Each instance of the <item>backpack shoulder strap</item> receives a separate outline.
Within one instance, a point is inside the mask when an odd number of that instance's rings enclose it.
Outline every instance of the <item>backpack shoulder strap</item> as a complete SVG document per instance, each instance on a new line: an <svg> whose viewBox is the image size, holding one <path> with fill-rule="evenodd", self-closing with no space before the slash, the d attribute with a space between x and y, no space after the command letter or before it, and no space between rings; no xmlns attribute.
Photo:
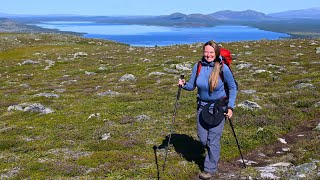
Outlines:
<svg viewBox="0 0 320 180"><path fill-rule="evenodd" d="M220 73L220 77L223 83L226 94L227 92L227 97L229 97L229 88L227 82L224 81L224 75L223 71L224 67L222 67L226 64L222 63ZM232 75L233 76L236 87L237 91L238 89L238 84L234 77L233 73L228 65L226 66L229 68Z"/></svg>
<svg viewBox="0 0 320 180"><path fill-rule="evenodd" d="M227 99L229 99L229 88L227 82L225 82L224 77L224 70L223 72L224 67L224 63L222 61L220 71L220 75L219 75L222 81L226 95L227 95Z"/></svg>
<svg viewBox="0 0 320 180"><path fill-rule="evenodd" d="M200 59L197 63L197 70L195 79L194 84L195 86L196 84L197 78L200 73L202 66L201 60Z"/></svg>
<svg viewBox="0 0 320 180"><path fill-rule="evenodd" d="M197 64L197 72L196 76L197 78L200 73L202 66L201 60L199 60Z"/></svg>
<svg viewBox="0 0 320 180"><path fill-rule="evenodd" d="M224 83L224 79L223 72L224 64L222 61L220 69L220 77L223 83Z"/></svg>

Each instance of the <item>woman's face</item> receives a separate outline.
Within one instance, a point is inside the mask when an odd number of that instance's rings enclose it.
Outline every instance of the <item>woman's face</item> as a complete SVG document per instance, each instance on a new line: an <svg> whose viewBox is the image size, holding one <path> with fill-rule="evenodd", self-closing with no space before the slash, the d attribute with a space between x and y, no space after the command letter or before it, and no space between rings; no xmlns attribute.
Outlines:
<svg viewBox="0 0 320 180"><path fill-rule="evenodd" d="M215 50L212 46L208 45L207 44L204 48L203 55L205 59L209 62L215 61L214 60L216 57Z"/></svg>

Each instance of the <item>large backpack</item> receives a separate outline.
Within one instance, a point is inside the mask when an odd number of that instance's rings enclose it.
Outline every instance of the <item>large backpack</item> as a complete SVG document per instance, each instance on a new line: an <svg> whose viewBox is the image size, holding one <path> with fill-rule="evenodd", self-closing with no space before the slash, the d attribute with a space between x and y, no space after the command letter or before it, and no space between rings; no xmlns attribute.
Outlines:
<svg viewBox="0 0 320 180"><path fill-rule="evenodd" d="M222 81L224 84L224 88L227 95L228 97L229 95L229 89L227 84L224 80L223 72L223 68L224 64L228 66L232 74L235 81L235 83L238 91L238 84L234 77L233 73L230 67L230 66L232 62L232 57L230 51L228 49L222 48L220 46L220 54L222 58L222 64L220 72L220 77ZM197 64L197 71L196 78L197 79L198 76L202 67L202 64L200 59ZM195 83L196 81L195 79Z"/></svg>

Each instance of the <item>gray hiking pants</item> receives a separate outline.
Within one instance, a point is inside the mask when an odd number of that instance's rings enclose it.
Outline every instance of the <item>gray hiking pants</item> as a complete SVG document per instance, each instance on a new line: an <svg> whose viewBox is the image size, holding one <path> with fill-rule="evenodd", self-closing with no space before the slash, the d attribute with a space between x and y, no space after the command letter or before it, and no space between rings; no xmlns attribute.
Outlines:
<svg viewBox="0 0 320 180"><path fill-rule="evenodd" d="M215 127L211 127L202 120L201 114L202 108L204 106L200 106L197 113L197 130L198 136L202 144L206 147L207 151L207 152L204 163L204 171L214 174L217 171L219 158L220 158L220 141L222 134L225 122L225 120L222 121L219 125Z"/></svg>

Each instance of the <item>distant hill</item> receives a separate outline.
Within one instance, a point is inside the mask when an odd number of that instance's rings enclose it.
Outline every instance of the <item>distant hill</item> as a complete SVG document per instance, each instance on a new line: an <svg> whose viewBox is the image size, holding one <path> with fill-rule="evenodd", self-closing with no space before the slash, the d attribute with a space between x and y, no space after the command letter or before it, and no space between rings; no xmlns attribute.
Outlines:
<svg viewBox="0 0 320 180"><path fill-rule="evenodd" d="M259 12L251 10L240 11L224 10L225 11L220 11L210 14L208 14L208 16L216 18L222 20L255 20L266 19L271 18L271 17L261 12Z"/></svg>
<svg viewBox="0 0 320 180"><path fill-rule="evenodd" d="M168 22L171 24L180 25L184 25L189 24L189 26L203 26L214 25L220 22L219 21L219 20L213 17L207 15L199 14L191 14L187 15L182 13L177 12L170 15L168 15L158 16L153 19L156 21L162 22L164 21Z"/></svg>
<svg viewBox="0 0 320 180"><path fill-rule="evenodd" d="M293 10L281 12L268 14L268 16L274 17L277 18L309 18L320 19L320 7L316 7L318 8L303 9L299 10Z"/></svg>
<svg viewBox="0 0 320 180"><path fill-rule="evenodd" d="M13 20L8 18L4 18L0 17L0 32L17 32L22 33L20 32L27 33L58 33L56 32L67 34L75 34L80 35L81 33L70 32L66 32L50 29L43 28L33 25L28 25L28 24Z"/></svg>
<svg viewBox="0 0 320 180"><path fill-rule="evenodd" d="M10 19L6 18L0 18L0 32L29 32L30 28L26 25L18 23Z"/></svg>

